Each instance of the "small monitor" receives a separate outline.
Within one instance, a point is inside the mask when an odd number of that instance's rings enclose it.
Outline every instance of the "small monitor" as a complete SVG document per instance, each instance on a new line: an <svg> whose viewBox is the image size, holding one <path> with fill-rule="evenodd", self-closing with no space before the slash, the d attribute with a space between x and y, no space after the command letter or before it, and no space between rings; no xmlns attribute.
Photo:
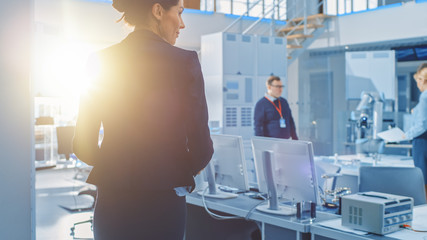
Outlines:
<svg viewBox="0 0 427 240"><path fill-rule="evenodd" d="M294 203L302 201L311 201L316 203L320 203L320 199L318 195L318 188L315 170L313 148L312 143L307 141L294 140L260 137L253 137L252 141L257 179L260 192L268 193L267 185L262 157L263 152L267 151L272 153L272 170L273 179L277 189L277 195L279 199L292 201Z"/></svg>
<svg viewBox="0 0 427 240"><path fill-rule="evenodd" d="M210 186L209 193L204 194L205 196L217 198L226 198L232 196L223 197L217 196L223 192L243 192L249 190L249 188L246 165L244 155L243 140L241 136L227 135L218 134L220 135L211 135L212 141L213 141L214 153L208 167L203 171L207 178ZM219 190L216 194L214 189L210 189L215 185ZM208 177L211 173L214 177ZM213 171L207 171L211 169Z"/></svg>

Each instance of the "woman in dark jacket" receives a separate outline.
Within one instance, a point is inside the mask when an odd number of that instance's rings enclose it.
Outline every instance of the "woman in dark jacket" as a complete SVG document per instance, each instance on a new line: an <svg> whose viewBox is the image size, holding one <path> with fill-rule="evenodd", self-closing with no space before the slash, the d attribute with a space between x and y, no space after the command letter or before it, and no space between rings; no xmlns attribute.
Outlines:
<svg viewBox="0 0 427 240"><path fill-rule="evenodd" d="M80 160L94 166L87 181L98 187L98 196L94 216L94 234L96 240L116 239L183 239L186 215L185 193L191 192L194 187L193 177L209 162L213 153L213 149L208 127L208 118L203 79L196 52L181 49L173 46L180 32L185 26L182 20L183 0L113 0L113 7L124 14L122 19L136 28L123 41L99 52L90 59L90 66L97 66L100 70L92 89L86 95L82 96L73 144L74 152ZM104 131L103 143L98 146L99 131L102 124Z"/></svg>

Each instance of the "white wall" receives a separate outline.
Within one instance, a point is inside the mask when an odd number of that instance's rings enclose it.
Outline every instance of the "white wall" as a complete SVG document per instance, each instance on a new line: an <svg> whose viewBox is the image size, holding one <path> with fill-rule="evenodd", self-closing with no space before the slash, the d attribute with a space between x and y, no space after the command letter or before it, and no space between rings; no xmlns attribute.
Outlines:
<svg viewBox="0 0 427 240"><path fill-rule="evenodd" d="M197 50L200 49L201 40L201 36L203 35L222 31L237 19L232 17L228 17L224 14L220 13L205 14L190 10L186 12L184 10L183 18L186 28L182 30L180 36L177 41L177 46L189 49ZM257 34L268 35L271 27L270 22L265 21L261 21L248 34ZM244 19L232 27L228 32L237 32L241 33L255 21L254 19Z"/></svg>
<svg viewBox="0 0 427 240"><path fill-rule="evenodd" d="M11 1L0 1L0 111L1 115L0 124L0 239L9 240L20 240L35 239L34 188L34 160L32 104L30 89L30 55L32 4L32 0L15 0Z"/></svg>
<svg viewBox="0 0 427 240"><path fill-rule="evenodd" d="M311 45L309 49L344 46L355 44L376 43L380 42L416 38L427 39L427 3L419 3L409 2L402 6L358 13L337 17L332 20L324 34ZM36 21L58 26L62 30L66 30L67 36L74 36L93 41L113 43L121 40L130 31L120 23L113 22L121 16L112 7L110 3L72 0L60 0L56 1L44 0L35 0L36 6ZM200 49L200 39L201 35L217 32L222 30L235 20L220 13L206 14L198 13L190 9L185 10L183 16L186 27L181 33L177 41L178 46L196 50ZM254 32L269 32L269 22L261 22ZM245 20L233 30L244 29L254 20Z"/></svg>
<svg viewBox="0 0 427 240"><path fill-rule="evenodd" d="M348 45L374 43L378 43L397 40L404 41L408 39L419 38L427 42L427 2L415 4L414 2L408 2L402 6L359 13L337 17L331 20L328 28L323 35L318 38L309 48L310 49L344 46Z"/></svg>
<svg viewBox="0 0 427 240"><path fill-rule="evenodd" d="M296 125L297 132L297 136L301 139L301 134L299 126L300 126L300 103L299 99L300 95L300 91L303 89L299 86L300 79L299 72L299 67L300 63L299 59L297 59L291 63L288 67L287 76L287 86L285 87L285 91L287 91L287 98L290 108L291 109L293 118Z"/></svg>
<svg viewBox="0 0 427 240"><path fill-rule="evenodd" d="M78 39L107 45L119 42L132 30L121 23L115 23L121 16L111 5L111 3L76 0L59 0L55 1L47 0L35 0L35 21L42 25L49 26L58 29L58 33L61 37ZM180 36L177 41L177 46L189 49L199 50L201 41L200 39L202 35L218 32L223 30L237 18L228 17L221 13L205 13L190 9L186 9L183 14L183 18L186 28L180 32ZM270 23L263 21L254 28L254 32L262 32L268 34L270 27ZM232 31L242 31L255 21L246 19L240 23L235 25Z"/></svg>

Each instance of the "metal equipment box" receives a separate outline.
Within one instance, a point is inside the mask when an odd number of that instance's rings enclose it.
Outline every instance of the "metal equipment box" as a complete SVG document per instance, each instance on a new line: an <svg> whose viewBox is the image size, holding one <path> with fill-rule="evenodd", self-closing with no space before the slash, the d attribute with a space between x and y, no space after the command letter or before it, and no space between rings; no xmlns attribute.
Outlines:
<svg viewBox="0 0 427 240"><path fill-rule="evenodd" d="M413 198L409 197L395 195L376 192L362 192L357 194L347 195L342 197L341 207L342 215L342 225L348 227L382 235L399 230L401 225L406 224L411 224L413 209Z"/></svg>

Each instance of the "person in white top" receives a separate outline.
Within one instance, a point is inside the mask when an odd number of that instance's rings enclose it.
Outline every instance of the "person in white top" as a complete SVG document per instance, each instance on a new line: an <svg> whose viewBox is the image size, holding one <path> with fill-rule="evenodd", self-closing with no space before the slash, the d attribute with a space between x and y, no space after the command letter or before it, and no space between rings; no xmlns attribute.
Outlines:
<svg viewBox="0 0 427 240"><path fill-rule="evenodd" d="M414 165L422 170L424 177L426 192L427 195L427 90L427 63L423 63L418 67L417 71L414 75L415 80L418 88L421 92L418 103L413 110L412 115L413 119L411 128L405 132L404 138L408 140L412 139L413 148L412 150L414 162Z"/></svg>

